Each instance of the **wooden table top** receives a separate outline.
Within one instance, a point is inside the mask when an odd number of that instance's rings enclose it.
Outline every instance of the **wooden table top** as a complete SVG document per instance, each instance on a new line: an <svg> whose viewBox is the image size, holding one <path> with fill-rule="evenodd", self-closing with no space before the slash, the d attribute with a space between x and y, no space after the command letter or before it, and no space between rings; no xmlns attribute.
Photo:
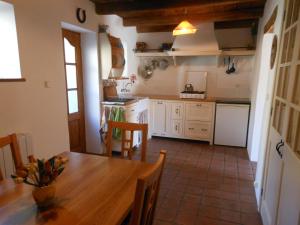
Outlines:
<svg viewBox="0 0 300 225"><path fill-rule="evenodd" d="M126 217L132 206L134 199L137 177L152 166L138 161L131 161L122 159L110 158L92 155L66 152L62 154L69 158L64 172L57 178L56 185L56 204L47 210L41 211L37 209L32 196L32 186L24 184L15 184L13 180L9 179L0 182L0 224L10 225L39 224L74 225L78 224L91 225L112 225L119 224Z"/></svg>

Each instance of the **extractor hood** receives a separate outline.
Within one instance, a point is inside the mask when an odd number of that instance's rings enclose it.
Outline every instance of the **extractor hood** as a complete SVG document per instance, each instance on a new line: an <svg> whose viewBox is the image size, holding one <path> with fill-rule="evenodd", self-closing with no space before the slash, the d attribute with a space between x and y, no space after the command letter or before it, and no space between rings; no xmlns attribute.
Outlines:
<svg viewBox="0 0 300 225"><path fill-rule="evenodd" d="M203 54L211 55L215 55L219 53L219 46L216 39L214 29L214 24L212 23L204 23L197 26L197 32L194 34L185 35L181 35L176 37L173 43L172 50L180 54L181 53L183 54L188 53L192 54L194 52L203 52Z"/></svg>
<svg viewBox="0 0 300 225"><path fill-rule="evenodd" d="M247 49L252 48L254 40L251 34L251 30L247 28L242 28L215 30L214 27L214 23L204 23L196 26L198 31L195 34L183 35L176 37L173 43L172 50L168 55L179 56L207 55L218 55L222 53L222 50L226 50Z"/></svg>

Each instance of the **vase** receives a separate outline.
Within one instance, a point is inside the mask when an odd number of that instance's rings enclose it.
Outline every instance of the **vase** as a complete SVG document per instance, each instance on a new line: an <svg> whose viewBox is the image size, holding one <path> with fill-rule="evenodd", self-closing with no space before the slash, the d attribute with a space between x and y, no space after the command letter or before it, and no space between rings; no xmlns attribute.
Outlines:
<svg viewBox="0 0 300 225"><path fill-rule="evenodd" d="M56 188L55 185L47 185L49 186L39 187L35 187L33 191L32 192L33 197L37 205L37 206L42 207L46 207L52 204L55 197Z"/></svg>

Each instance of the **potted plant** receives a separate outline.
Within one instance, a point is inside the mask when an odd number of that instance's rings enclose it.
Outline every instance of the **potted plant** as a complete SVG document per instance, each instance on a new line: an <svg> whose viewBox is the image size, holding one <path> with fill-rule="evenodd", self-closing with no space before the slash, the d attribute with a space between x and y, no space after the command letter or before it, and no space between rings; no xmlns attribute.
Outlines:
<svg viewBox="0 0 300 225"><path fill-rule="evenodd" d="M64 169L64 166L67 160L67 159L59 156L55 156L47 160L36 160L24 167L24 169L21 174L19 170L16 175L12 175L12 178L18 183L22 182L26 184L34 186L32 193L34 199L36 203L39 207L45 207L51 204L55 196L56 189L54 183L57 177L61 174ZM22 174L22 176L19 175Z"/></svg>

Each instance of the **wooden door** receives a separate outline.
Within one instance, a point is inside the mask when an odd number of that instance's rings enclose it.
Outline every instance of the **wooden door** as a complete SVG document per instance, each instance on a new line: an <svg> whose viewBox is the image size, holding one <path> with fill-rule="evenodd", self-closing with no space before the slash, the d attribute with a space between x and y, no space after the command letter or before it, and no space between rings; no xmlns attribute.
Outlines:
<svg viewBox="0 0 300 225"><path fill-rule="evenodd" d="M299 12L300 4L300 0L288 0L286 3L286 13L281 37L282 37L279 59L276 76L276 86L273 101L273 112L269 134L268 147L265 175L266 176L264 186L261 211L263 220L265 225L275 225L300 224L300 180L299 176L300 168L300 41L300 17Z"/></svg>
<svg viewBox="0 0 300 225"><path fill-rule="evenodd" d="M66 89L68 108L68 124L69 128L70 150L76 152L85 152L85 133L84 110L83 85L82 66L80 42L80 33L75 32L63 29L64 56L65 71L66 77Z"/></svg>

